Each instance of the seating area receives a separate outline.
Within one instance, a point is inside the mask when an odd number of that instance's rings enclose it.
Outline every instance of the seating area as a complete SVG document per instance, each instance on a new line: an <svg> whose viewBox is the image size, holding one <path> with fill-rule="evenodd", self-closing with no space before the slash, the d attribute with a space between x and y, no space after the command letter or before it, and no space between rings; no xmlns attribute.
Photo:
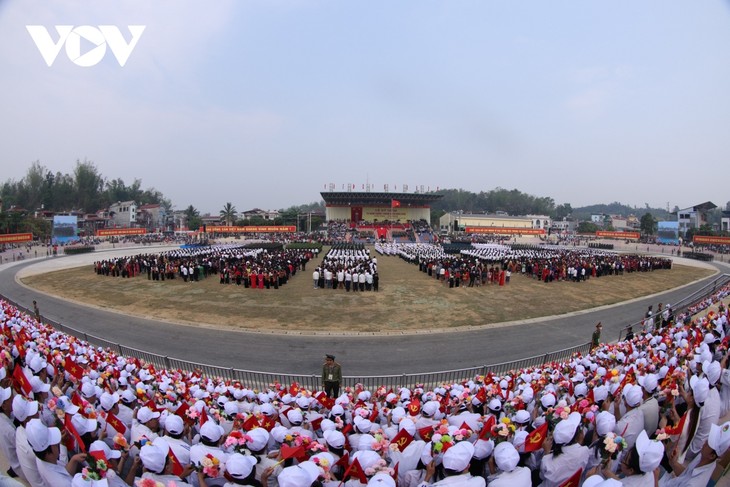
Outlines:
<svg viewBox="0 0 730 487"><path fill-rule="evenodd" d="M103 477L112 485L159 485L227 485L331 486L344 485L505 485L589 485L612 481L628 485L650 485L657 474L660 485L681 485L700 476L705 482L722 471L730 438L730 424L719 425L730 410L730 373L727 368L728 285L676 315L673 321L619 343L597 343L590 353L497 375L491 373L454 382L407 388L349 386L330 398L320 390L307 390L295 383L272 383L266 389L203 375L200 370L163 370L135 357L125 357L60 332L0 300L0 322L3 345L0 370L3 438L15 438L0 448L12 471L34 485L86 485ZM105 470L90 460L92 451L104 463Z"/></svg>

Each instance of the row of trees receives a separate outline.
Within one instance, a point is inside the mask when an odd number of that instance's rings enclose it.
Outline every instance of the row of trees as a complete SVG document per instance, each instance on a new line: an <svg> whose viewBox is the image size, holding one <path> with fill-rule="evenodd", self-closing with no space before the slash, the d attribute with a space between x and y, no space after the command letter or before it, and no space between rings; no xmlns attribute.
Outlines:
<svg viewBox="0 0 730 487"><path fill-rule="evenodd" d="M93 213L118 201L135 201L141 204L162 204L167 210L171 207L170 201L154 188L142 189L141 179L135 179L131 185L127 185L121 178L107 180L101 175L92 161L77 161L73 173L52 172L38 161L32 163L25 176L18 181L10 180L3 182L0 188L0 195L5 209L12 207L22 208L31 212L41 208L54 212L80 211L86 213Z"/></svg>

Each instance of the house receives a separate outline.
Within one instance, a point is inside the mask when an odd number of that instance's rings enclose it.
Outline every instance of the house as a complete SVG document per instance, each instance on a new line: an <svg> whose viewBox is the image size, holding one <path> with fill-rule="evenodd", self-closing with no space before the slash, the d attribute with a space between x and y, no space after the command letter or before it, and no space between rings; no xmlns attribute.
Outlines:
<svg viewBox="0 0 730 487"><path fill-rule="evenodd" d="M146 204L138 207L137 212L137 223L141 226L153 232L160 232L165 226L167 217L165 209L159 204Z"/></svg>
<svg viewBox="0 0 730 487"><path fill-rule="evenodd" d="M137 204L133 201L126 201L124 202L118 202L110 205L108 209L110 226L125 228L137 226Z"/></svg>
<svg viewBox="0 0 730 487"><path fill-rule="evenodd" d="M247 220L258 218L265 220L273 220L279 217L279 210L263 210L258 208L254 208L254 209L242 212L243 218Z"/></svg>
<svg viewBox="0 0 730 487"><path fill-rule="evenodd" d="M708 201L694 206L683 209L681 209L674 213L678 218L680 236L685 236L688 230L693 229L698 229L709 221L707 213L711 210L717 208L717 206L711 202Z"/></svg>

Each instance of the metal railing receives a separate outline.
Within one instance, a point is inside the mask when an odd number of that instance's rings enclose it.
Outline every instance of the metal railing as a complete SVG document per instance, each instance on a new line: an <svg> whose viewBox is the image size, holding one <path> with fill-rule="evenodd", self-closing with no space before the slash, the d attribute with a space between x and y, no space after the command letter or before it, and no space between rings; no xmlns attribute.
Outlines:
<svg viewBox="0 0 730 487"><path fill-rule="evenodd" d="M321 379L319 375L262 372L217 366L157 354L119 344L44 318L43 322L53 327L57 330L84 340L95 346L111 350L123 356L135 357L153 365L157 368L193 373L197 372L206 377L237 381L245 387L257 390L263 390L274 384L290 384L295 382L308 389L313 390L321 387ZM343 387L353 387L358 383L367 389L374 389L381 386L395 390L400 387L412 388L418 385L431 388L444 384L458 383L491 373L498 375L504 375L520 369L540 366L547 363L566 361L577 354L586 355L590 350L590 343L585 343L573 347L512 361L467 368L423 373L371 376L343 376ZM702 300L730 282L730 274L723 274L699 290L687 296L675 304L675 313L679 313ZM23 312L32 316L32 312L23 306L1 295L0 297ZM620 331L619 340L625 331L628 326ZM640 322L630 326L640 326Z"/></svg>
<svg viewBox="0 0 730 487"><path fill-rule="evenodd" d="M674 316L683 313L717 291L730 282L730 274L723 273L701 288L672 305L672 311ZM628 328L632 328L635 332L642 329L644 318L619 330L619 334L618 341L621 341L625 335Z"/></svg>

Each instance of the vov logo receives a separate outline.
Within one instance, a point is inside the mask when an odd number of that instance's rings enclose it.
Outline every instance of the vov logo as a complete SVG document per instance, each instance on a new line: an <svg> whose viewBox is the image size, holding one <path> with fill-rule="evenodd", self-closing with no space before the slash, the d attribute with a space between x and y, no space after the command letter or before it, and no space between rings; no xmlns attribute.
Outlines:
<svg viewBox="0 0 730 487"><path fill-rule="evenodd" d="M129 25L128 29L131 35L131 41L127 43L119 28L112 25L101 25L97 27L86 25L79 26L65 25L56 25L55 29L58 35L58 40L54 41L46 28L40 25L27 25L26 27L47 65L52 66L64 45L67 56L74 64L84 67L90 67L99 63L105 57L107 45L121 67L125 65L146 27L142 25ZM82 39L92 46L82 54L81 49Z"/></svg>

